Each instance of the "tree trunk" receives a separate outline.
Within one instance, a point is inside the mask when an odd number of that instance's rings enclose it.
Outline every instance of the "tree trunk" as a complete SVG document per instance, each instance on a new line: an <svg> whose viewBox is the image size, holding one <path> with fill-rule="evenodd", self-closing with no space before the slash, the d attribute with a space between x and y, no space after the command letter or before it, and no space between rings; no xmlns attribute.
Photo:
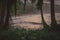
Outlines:
<svg viewBox="0 0 60 40"><path fill-rule="evenodd" d="M5 10L7 10L5 19L4 28L4 29L8 29L9 27L9 18L11 17L10 12L10 10L13 4L13 0L8 0L7 3L7 9ZM15 2L14 1L14 3L15 3Z"/></svg>
<svg viewBox="0 0 60 40"><path fill-rule="evenodd" d="M1 0L1 7L0 11L1 9L0 18L0 28L2 31L4 23L4 22L5 10L6 4L6 0L5 1Z"/></svg>
<svg viewBox="0 0 60 40"><path fill-rule="evenodd" d="M11 8L13 4L15 8L16 6L15 2L16 4L16 0L0 0L0 28L1 30L5 30L9 28L9 18L11 17L10 12L10 10ZM16 10L15 9L15 11L16 11Z"/></svg>
<svg viewBox="0 0 60 40"><path fill-rule="evenodd" d="M42 8L43 4L43 0L38 0L37 7L37 9L41 11L41 17L43 25L44 28L48 29L49 27L49 25L47 25L44 19L43 14L43 9Z"/></svg>
<svg viewBox="0 0 60 40"><path fill-rule="evenodd" d="M55 15L54 3L54 0L51 0L51 26L55 28L57 24L56 22Z"/></svg>
<svg viewBox="0 0 60 40"><path fill-rule="evenodd" d="M33 13L34 7L34 3L37 1L35 0L31 0L31 9Z"/></svg>
<svg viewBox="0 0 60 40"><path fill-rule="evenodd" d="M33 3L31 3L31 10L33 13Z"/></svg>
<svg viewBox="0 0 60 40"><path fill-rule="evenodd" d="M47 24L46 23L44 19L43 14L42 5L41 8L41 17L43 25L43 27L49 29L49 25Z"/></svg>
<svg viewBox="0 0 60 40"><path fill-rule="evenodd" d="M26 1L28 0L24 0L24 12L26 9Z"/></svg>
<svg viewBox="0 0 60 40"><path fill-rule="evenodd" d="M18 0L14 0L14 4L15 10L15 18L17 13L16 1Z"/></svg>

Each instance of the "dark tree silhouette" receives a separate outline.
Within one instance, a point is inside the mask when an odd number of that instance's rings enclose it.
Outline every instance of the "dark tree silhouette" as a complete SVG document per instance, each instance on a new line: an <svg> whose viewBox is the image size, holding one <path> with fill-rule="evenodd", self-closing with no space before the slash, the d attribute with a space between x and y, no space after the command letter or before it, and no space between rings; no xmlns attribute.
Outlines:
<svg viewBox="0 0 60 40"><path fill-rule="evenodd" d="M36 1L37 0L31 0L31 9L33 12L33 6Z"/></svg>
<svg viewBox="0 0 60 40"><path fill-rule="evenodd" d="M0 0L0 4L1 2L0 7L1 5L0 9L1 13L0 11L0 30L8 29L9 27L9 18L11 17L10 12L10 10L13 4L16 9L16 0Z"/></svg>
<svg viewBox="0 0 60 40"><path fill-rule="evenodd" d="M4 24L4 17L5 13L6 3L7 0L3 0L5 1L1 0L1 6L0 4L1 7L0 12L1 10L0 17L0 29L2 29Z"/></svg>
<svg viewBox="0 0 60 40"><path fill-rule="evenodd" d="M54 26L54 24L58 24L56 22L55 15L54 4L54 0L51 0L51 25Z"/></svg>
<svg viewBox="0 0 60 40"><path fill-rule="evenodd" d="M26 1L28 0L24 0L24 12L26 7Z"/></svg>
<svg viewBox="0 0 60 40"><path fill-rule="evenodd" d="M55 0L51 0L51 29L57 33L60 38L60 24L57 24L55 17L55 14L54 3Z"/></svg>
<svg viewBox="0 0 60 40"><path fill-rule="evenodd" d="M49 28L49 27L46 23L43 16L43 9L42 8L43 4L43 0L38 0L37 6L37 10L38 8L41 12L41 15L42 21L44 28L50 29Z"/></svg>
<svg viewBox="0 0 60 40"><path fill-rule="evenodd" d="M54 0L51 0L51 26L54 30L55 28L56 30L57 24L55 17L55 13L54 4Z"/></svg>

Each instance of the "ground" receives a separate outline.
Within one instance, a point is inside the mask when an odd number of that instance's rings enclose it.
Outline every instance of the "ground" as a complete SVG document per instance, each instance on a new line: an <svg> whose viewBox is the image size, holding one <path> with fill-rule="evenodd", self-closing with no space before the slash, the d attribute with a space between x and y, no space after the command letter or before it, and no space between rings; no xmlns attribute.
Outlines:
<svg viewBox="0 0 60 40"><path fill-rule="evenodd" d="M11 22L15 25L13 26L22 27L23 27L27 29L27 28L34 29L42 29L43 27L41 17L40 12L36 12L34 15L33 13L29 14L20 16L13 17L15 16L12 17L13 21ZM51 22L50 15L49 13L44 13L44 18L47 24L50 25ZM59 17L60 14L58 13L56 13L56 18L58 23L60 23L60 15Z"/></svg>

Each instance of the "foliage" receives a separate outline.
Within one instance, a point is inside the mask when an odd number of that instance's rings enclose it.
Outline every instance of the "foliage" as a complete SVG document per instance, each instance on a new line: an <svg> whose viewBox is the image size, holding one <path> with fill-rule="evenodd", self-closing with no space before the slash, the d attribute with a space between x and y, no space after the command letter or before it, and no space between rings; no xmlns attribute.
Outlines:
<svg viewBox="0 0 60 40"><path fill-rule="evenodd" d="M57 40L58 39L58 35L57 37L56 33L49 31L49 32L46 30L45 29L41 30L31 30L29 29L27 30L23 28L17 28L15 29L11 29L4 31L0 33L0 40L46 40L44 39L48 40L46 39L50 40L55 39Z"/></svg>

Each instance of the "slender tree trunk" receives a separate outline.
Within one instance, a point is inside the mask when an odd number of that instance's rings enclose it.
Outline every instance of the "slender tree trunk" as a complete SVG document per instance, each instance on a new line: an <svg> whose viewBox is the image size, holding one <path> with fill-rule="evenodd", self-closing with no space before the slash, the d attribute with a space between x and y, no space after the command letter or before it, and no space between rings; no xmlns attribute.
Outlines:
<svg viewBox="0 0 60 40"><path fill-rule="evenodd" d="M47 24L46 23L43 16L43 10L41 5L41 17L43 25L43 27L49 29L49 25Z"/></svg>
<svg viewBox="0 0 60 40"><path fill-rule="evenodd" d="M14 4L15 10L15 18L17 13L16 1L18 0L14 0Z"/></svg>
<svg viewBox="0 0 60 40"><path fill-rule="evenodd" d="M26 1L28 0L24 0L24 12L26 9Z"/></svg>
<svg viewBox="0 0 60 40"><path fill-rule="evenodd" d="M33 13L33 3L31 3L31 9Z"/></svg>
<svg viewBox="0 0 60 40"><path fill-rule="evenodd" d="M42 8L43 4L43 0L38 0L37 7L37 9L41 11L41 17L43 25L44 28L48 29L49 27L49 25L47 25L44 19L43 14L43 9Z"/></svg>
<svg viewBox="0 0 60 40"><path fill-rule="evenodd" d="M0 19L0 29L2 29L4 24L4 20L5 12L5 6L6 8L5 3L6 5L6 0L4 1L2 0L1 3L1 8Z"/></svg>
<svg viewBox="0 0 60 40"><path fill-rule="evenodd" d="M52 30L54 30L59 36L60 34L60 24L57 24L55 17L55 13L54 6L54 0L51 0L51 26Z"/></svg>
<svg viewBox="0 0 60 40"><path fill-rule="evenodd" d="M1 0L0 1L0 19L1 17Z"/></svg>
<svg viewBox="0 0 60 40"><path fill-rule="evenodd" d="M17 6L15 5L14 5L16 2L16 0L0 0L0 29L5 30L9 28L9 18L11 17L10 12L10 10L13 4L14 6L15 7ZM14 1L15 1L15 2L14 3Z"/></svg>
<svg viewBox="0 0 60 40"><path fill-rule="evenodd" d="M41 16L43 25L45 25L44 17L43 16L43 11L41 6Z"/></svg>
<svg viewBox="0 0 60 40"><path fill-rule="evenodd" d="M4 28L6 31L9 27L9 18L11 17L10 12L10 10L12 6L14 1L12 0L7 0L7 6L5 7L7 7L6 11L7 9L6 14L4 26Z"/></svg>
<svg viewBox="0 0 60 40"><path fill-rule="evenodd" d="M32 12L34 8L34 2L35 4L36 0L31 0L31 8Z"/></svg>
<svg viewBox="0 0 60 40"><path fill-rule="evenodd" d="M57 23L56 24L55 13L54 4L54 0L51 0L51 26L54 27L55 27Z"/></svg>

